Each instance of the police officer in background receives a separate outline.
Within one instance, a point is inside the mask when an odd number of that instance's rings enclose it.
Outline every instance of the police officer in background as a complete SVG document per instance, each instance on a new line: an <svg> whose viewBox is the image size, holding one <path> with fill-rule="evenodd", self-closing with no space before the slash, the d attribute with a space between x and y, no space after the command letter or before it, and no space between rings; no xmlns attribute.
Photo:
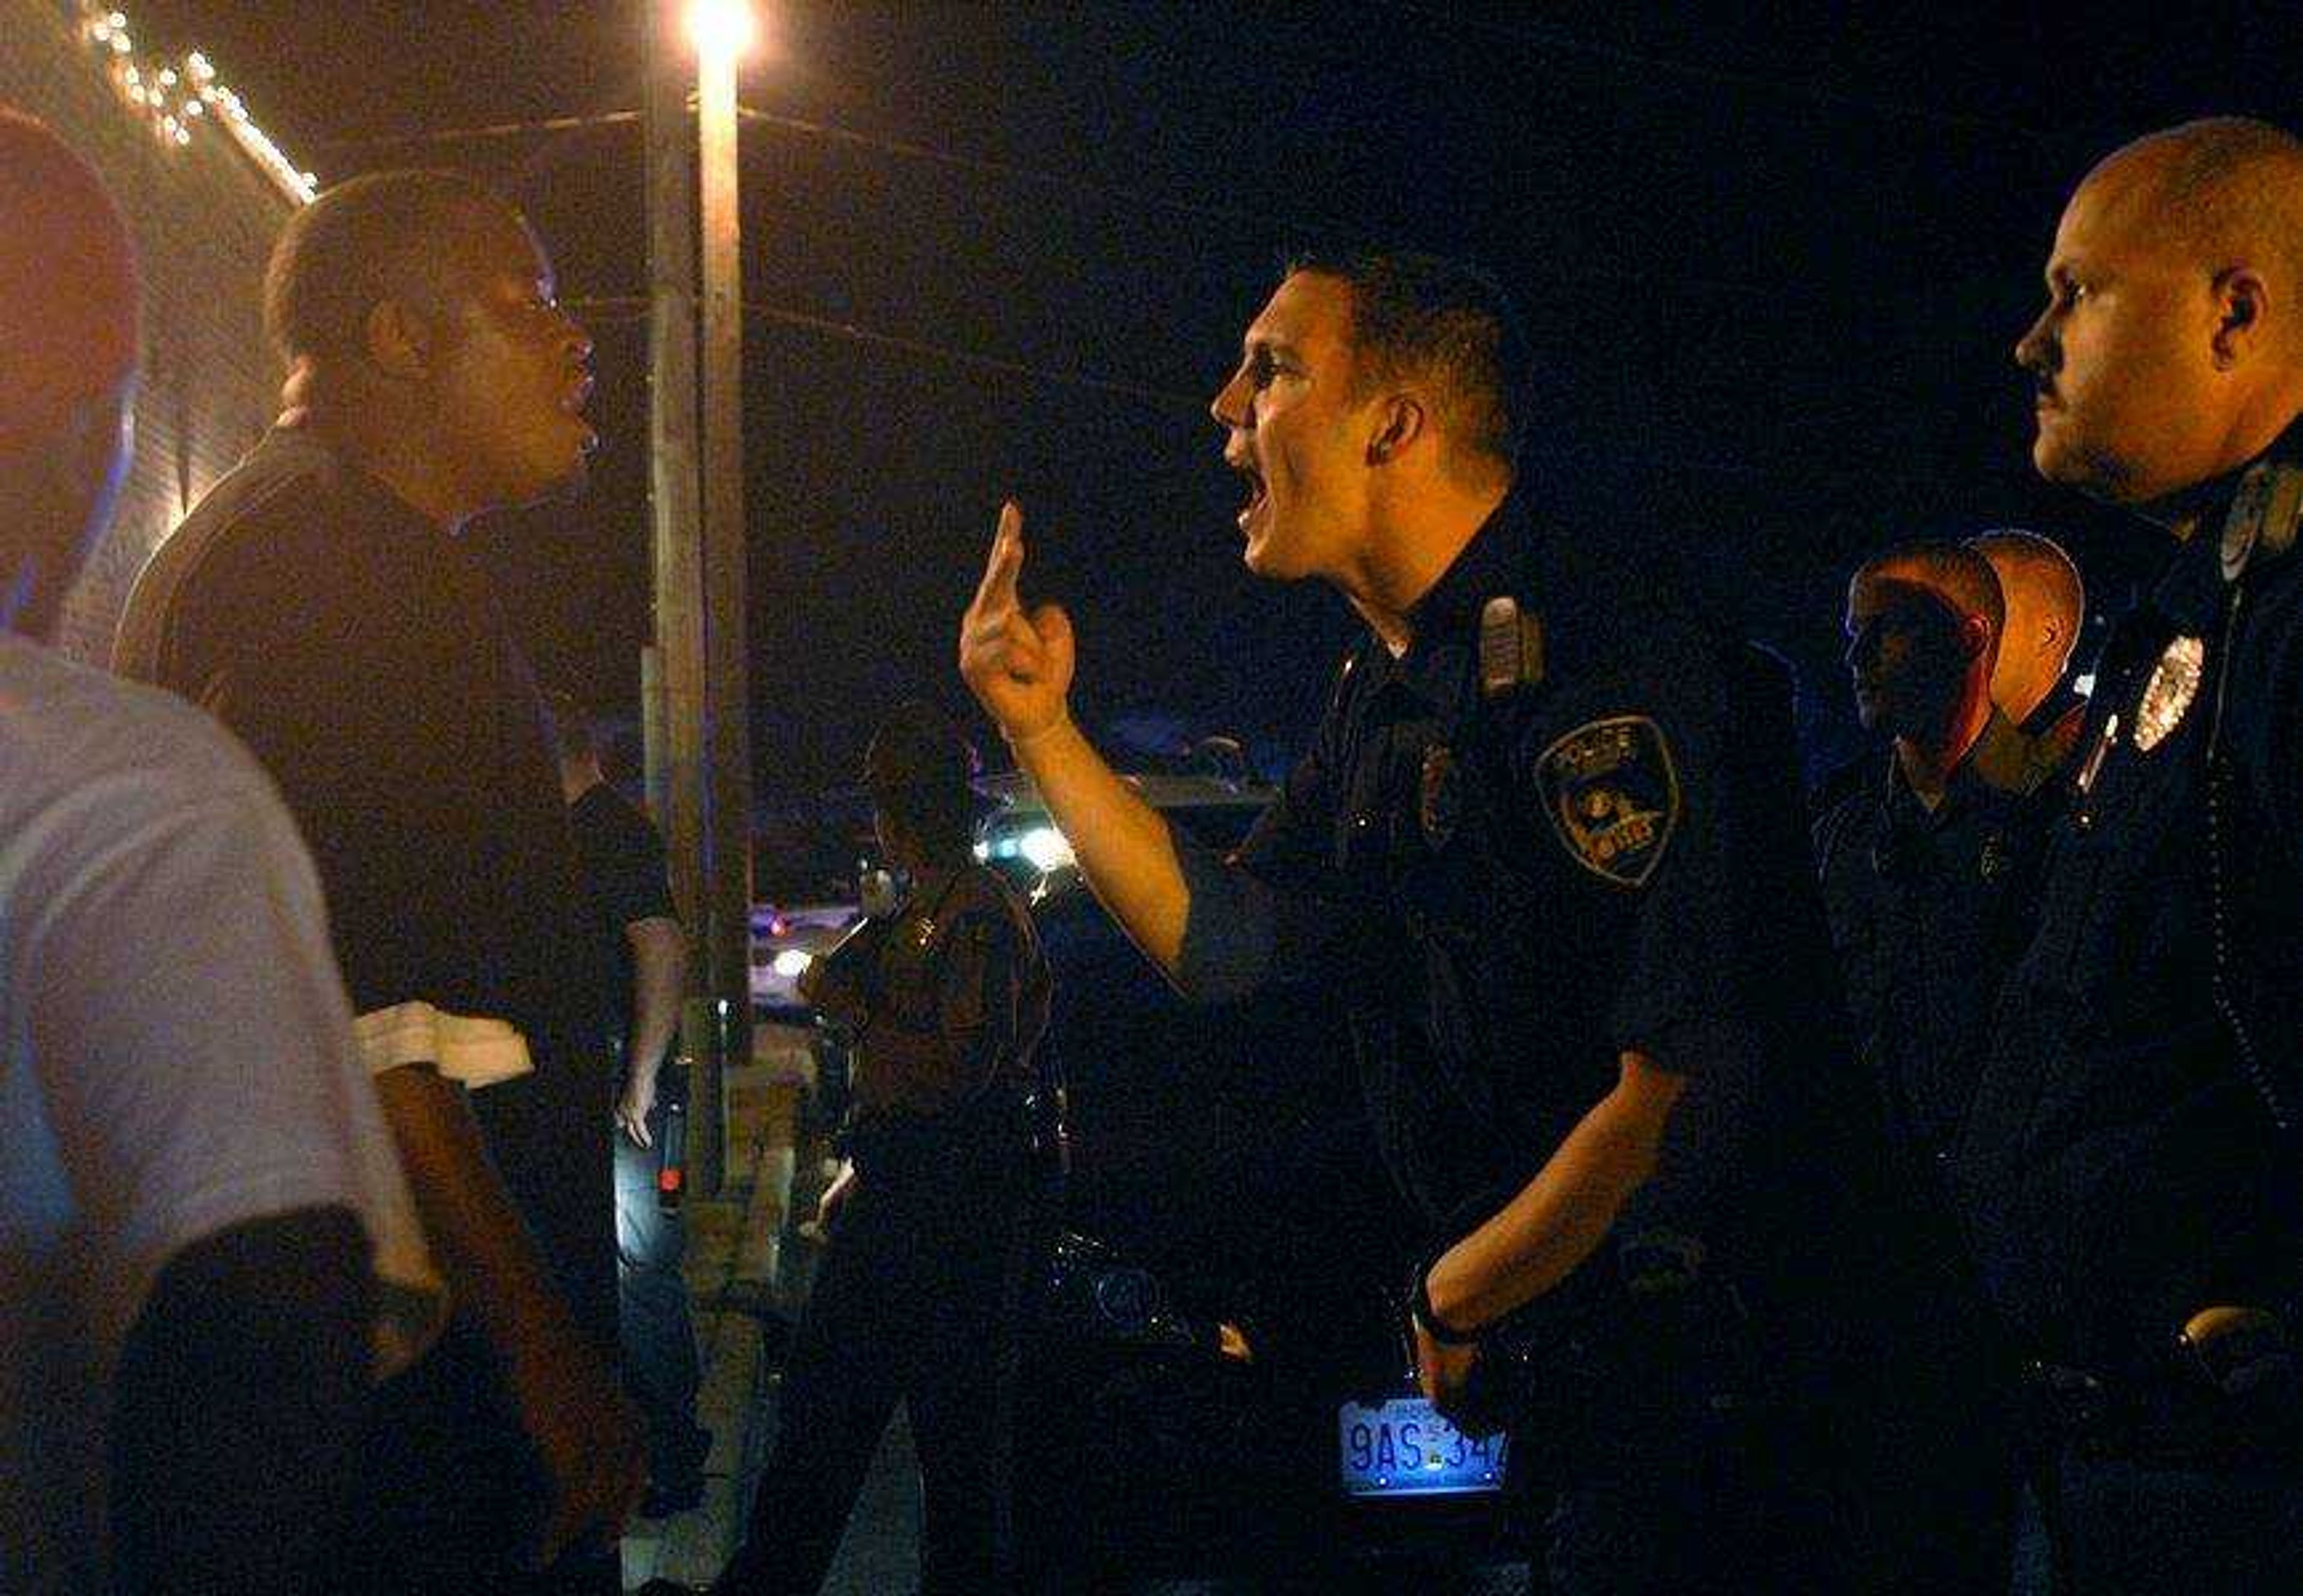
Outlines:
<svg viewBox="0 0 2303 1596"><path fill-rule="evenodd" d="M998 875L972 860L974 749L941 714L916 702L897 711L873 736L865 771L882 848L907 889L892 914L863 928L804 977L801 995L853 1034L853 1108L842 1141L850 1161L819 1204L828 1238L785 1365L776 1445L750 1512L747 1543L712 1590L724 1596L813 1592L819 1588L895 1403L904 1401L924 1478L922 1585L925 1596L1013 1589L1008 1528L1015 1312L1029 1248L1034 1186L1029 1102L1050 994L1046 963L1026 906Z"/></svg>
<svg viewBox="0 0 2303 1596"><path fill-rule="evenodd" d="M2053 835L2037 933L2008 984L1957 1169L1989 1296L2033 1350L2042 1415L2063 1441L2057 1511L2070 1586L2082 1592L2303 1590L2303 1498L2292 1350L2303 1210L2296 1116L2303 1110L2303 566L2292 549L2303 477L2303 143L2262 122L2221 118L2181 126L2124 147L2088 173L2063 211L2046 271L2048 305L2014 351L2037 388L2035 463L2045 476L2135 511L2172 543L2164 575L2108 644L2072 768L2073 806Z"/></svg>
<svg viewBox="0 0 2303 1596"><path fill-rule="evenodd" d="M1540 478L1523 452L1528 358L1501 291L1478 274L1428 257L1353 256L1307 259L1288 273L1245 334L1243 359L1211 405L1247 494L1238 521L1249 569L1277 580L1314 577L1338 589L1366 622L1309 751L1235 857L1202 853L1126 789L1069 718L1074 633L1060 608L1023 603L1021 512L1007 506L960 639L961 671L1046 798L1093 889L1146 953L1192 998L1233 999L1295 977L1322 978L1351 1017L1367 1100L1392 1175L1426 1222L1433 1251L1413 1291L1415 1360L1425 1392L1453 1411L1478 1398L1483 1334L1531 1305L1595 1297L1616 1313L1599 1340L1623 1362L1576 1409L1573 1436L1526 1433L1519 1457L1556 1465L1564 1482L1548 1556L1552 1590L1819 1589L1787 1543L1829 1539L1811 1515L1784 1535L1783 1474L1721 1432L1710 1376L1739 1327L1629 1303L1622 1271L1735 1283L1756 1304L1776 1280L1758 1267L1759 1195L1784 1187L1755 1173L1751 1127L1810 1137L1813 1123L1771 1113L1771 1088L1826 1077L1805 1050L1831 1033L1828 983L1784 982L1782 971L1827 967L1793 779L1787 683L1780 669L1628 580L1588 570L1581 559L1615 536L1611 522L1559 523L1562 484Z"/></svg>
<svg viewBox="0 0 2303 1596"><path fill-rule="evenodd" d="M2076 739L2086 703L2065 675L2085 621L2085 587L2079 571L2067 553L2050 537L2007 527L1970 537L1964 545L1988 561L2003 595L2005 621L1991 682L1991 698L2022 731L2040 746L2043 764L2058 764Z"/></svg>
<svg viewBox="0 0 2303 1596"><path fill-rule="evenodd" d="M1877 1395L1884 1472L1871 1485L1875 1589L1978 1592L2005 1584L2010 1564L2017 1459L2001 1349L1974 1284L1937 1167L1965 1119L1996 985L2028 939L2046 831L2057 798L2028 740L1994 698L2005 609L1992 564L1970 546L1915 542L1866 562L1850 584L1847 654L1861 725L1893 740L1876 773L1818 822L1817 860L1859 1049L1888 1127L1901 1201L1880 1217L1910 1269L1901 1282L1906 1340Z"/></svg>

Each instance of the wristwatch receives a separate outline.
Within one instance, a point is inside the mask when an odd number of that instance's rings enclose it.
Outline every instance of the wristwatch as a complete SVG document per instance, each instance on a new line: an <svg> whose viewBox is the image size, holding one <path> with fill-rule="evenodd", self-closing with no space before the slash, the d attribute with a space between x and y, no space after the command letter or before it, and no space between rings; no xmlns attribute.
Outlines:
<svg viewBox="0 0 2303 1596"><path fill-rule="evenodd" d="M1432 1307L1428 1292L1428 1279L1430 1269L1438 1261L1436 1255L1414 1270L1409 1308L1410 1318L1435 1342L1442 1346L1457 1347L1475 1345L1480 1340L1480 1331L1458 1330L1440 1319Z"/></svg>

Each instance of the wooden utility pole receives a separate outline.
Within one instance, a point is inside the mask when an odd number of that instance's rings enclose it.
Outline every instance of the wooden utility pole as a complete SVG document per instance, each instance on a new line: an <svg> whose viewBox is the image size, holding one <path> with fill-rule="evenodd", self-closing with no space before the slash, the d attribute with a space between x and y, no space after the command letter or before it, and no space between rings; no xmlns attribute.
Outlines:
<svg viewBox="0 0 2303 1596"><path fill-rule="evenodd" d="M698 101L702 308L701 426L703 454L703 563L705 623L706 758L709 776L709 952L715 1016L723 1060L750 1061L751 767L748 732L747 530L742 385L744 323L741 286L738 83L742 45L724 36L715 44L698 39Z"/></svg>
<svg viewBox="0 0 2303 1596"><path fill-rule="evenodd" d="M691 53L683 36L678 0L645 0L647 80L645 103L651 338L651 468L655 661L662 713L651 732L649 759L670 852L674 896L689 934L691 978L682 1027L684 1051L695 1062L688 1152L692 1184L704 1195L717 1190L723 1164L722 1069L749 1059L749 769L747 729L744 525L740 380L741 339L735 168L735 58L704 55L700 140L688 114ZM699 221L705 241L702 314L697 297Z"/></svg>

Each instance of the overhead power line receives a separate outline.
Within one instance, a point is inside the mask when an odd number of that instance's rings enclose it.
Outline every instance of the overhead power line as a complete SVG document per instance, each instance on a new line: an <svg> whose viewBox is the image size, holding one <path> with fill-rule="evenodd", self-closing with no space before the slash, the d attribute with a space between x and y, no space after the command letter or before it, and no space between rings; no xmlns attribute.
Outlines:
<svg viewBox="0 0 2303 1596"><path fill-rule="evenodd" d="M747 303L742 311L747 318L808 331L854 343L933 359L946 364L1029 380L1041 381L1132 399L1163 409L1202 410L1207 397L1134 382L1051 367L881 331L784 308ZM571 310L599 325L645 321L648 301L642 296L569 297L562 302Z"/></svg>
<svg viewBox="0 0 2303 1596"><path fill-rule="evenodd" d="M1203 411L1210 396L1040 365L904 335L890 334L788 308L747 303L742 308L746 318L797 329L859 345L1023 380L1042 382L1129 399L1161 410ZM1778 481L1794 474L1817 475L1815 463L1769 466L1746 460L1674 450L1641 457L1659 460L1661 472L1719 477L1754 481ZM643 295L569 297L561 302L594 326L642 324L647 319L648 301ZM1843 475L1934 491L1943 485L1938 476L1878 465L1848 464L1836 469Z"/></svg>
<svg viewBox="0 0 2303 1596"><path fill-rule="evenodd" d="M1065 192L1112 209L1150 212L1254 229L1267 236L1334 243L1365 238L1371 229L1337 218L1296 215L1187 200L991 158L957 154L907 140L750 108L739 108L739 118L748 125L961 172ZM637 125L638 111L619 111L411 131L323 143L318 148L332 153L456 144ZM1655 283L1752 299L1779 299L1779 283L1572 265L1548 257L1514 262L1514 276L1618 289Z"/></svg>
<svg viewBox="0 0 2303 1596"><path fill-rule="evenodd" d="M1066 191L1114 207L1131 207L1326 238L1349 237L1363 230L1337 218L1294 216L1178 198L995 159L958 154L912 141L743 106L738 114L745 123L848 148L898 156L924 164ZM318 148L330 153L481 141L639 123L638 111L618 111L418 131L323 142Z"/></svg>

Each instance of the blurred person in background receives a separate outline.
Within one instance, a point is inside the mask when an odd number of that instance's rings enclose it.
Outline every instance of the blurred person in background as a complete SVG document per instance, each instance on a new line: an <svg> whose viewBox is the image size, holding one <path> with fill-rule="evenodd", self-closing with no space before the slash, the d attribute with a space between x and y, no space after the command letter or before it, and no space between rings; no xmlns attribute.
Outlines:
<svg viewBox="0 0 2303 1596"><path fill-rule="evenodd" d="M713 1438L695 1417L702 1370L687 1284L681 1271L687 1235L681 1215L659 1187L668 1119L686 1107L687 1066L672 1060L688 970L687 942L670 894L664 843L654 823L619 792L604 775L593 717L574 696L558 690L548 695L562 788L578 857L587 923L607 976L599 1004L620 1071L613 1129L620 1329L625 1380L647 1423L648 1485L639 1510L643 1517L662 1517L701 1504L704 1465Z"/></svg>
<svg viewBox="0 0 2303 1596"><path fill-rule="evenodd" d="M853 1034L853 1108L840 1140L848 1162L818 1206L828 1238L785 1364L776 1444L749 1513L746 1542L713 1589L716 1596L790 1596L820 1588L887 1422L902 1401L920 1461L924 1504L920 1588L926 1596L1016 1589L1010 1517L1016 1320L1030 1260L1036 1184L1029 1102L1049 1009L1050 975L1028 909L1011 887L972 857L974 750L941 712L915 702L895 712L873 735L864 773L884 857L905 883L902 899L885 920L868 922L804 977L802 996Z"/></svg>

